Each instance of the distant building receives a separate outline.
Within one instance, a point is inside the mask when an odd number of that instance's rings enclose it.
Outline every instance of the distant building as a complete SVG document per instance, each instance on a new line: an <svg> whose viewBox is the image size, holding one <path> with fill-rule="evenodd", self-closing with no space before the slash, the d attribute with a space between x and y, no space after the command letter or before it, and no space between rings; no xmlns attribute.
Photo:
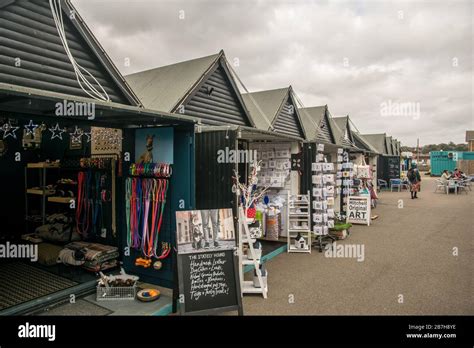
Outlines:
<svg viewBox="0 0 474 348"><path fill-rule="evenodd" d="M468 151L472 152L473 150L474 152L474 130L469 130L467 131L466 132L466 141L468 144Z"/></svg>

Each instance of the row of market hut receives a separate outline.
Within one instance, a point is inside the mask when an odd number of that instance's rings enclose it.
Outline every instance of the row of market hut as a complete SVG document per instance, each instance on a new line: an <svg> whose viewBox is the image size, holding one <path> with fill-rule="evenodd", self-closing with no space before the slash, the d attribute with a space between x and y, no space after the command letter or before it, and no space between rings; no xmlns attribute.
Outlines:
<svg viewBox="0 0 474 348"><path fill-rule="evenodd" d="M328 105L304 107L291 86L248 93L222 51L212 55L122 76L69 0L54 8L50 2L38 0L24 1L0 1L0 125L3 136L0 140L0 197L24 197L28 203L32 192L26 179L26 169L39 167L31 164L43 163L46 168L57 160L64 167L78 158L110 156L117 160L117 174L105 176L113 187L110 198L105 190L104 206L110 202L111 208L103 209L101 234L96 236L95 242L118 246L126 271L140 275L142 279L168 287L176 286L175 254L163 259L160 271L144 268L136 264L141 252L135 249L126 258L122 255L129 238L126 201L127 181L131 164L153 154L153 161L171 163L172 171L159 241L176 247L176 210L236 208L240 202L232 183L237 172L246 181L249 169L248 163L218 160L219 150L256 150L260 153L279 151L278 161L270 161L275 170L289 175L264 177L272 182L276 194L284 190L293 194L304 193L311 189L311 165L315 160L318 144L323 144L327 161L335 163L340 149L345 149L354 163L372 165L375 180L400 177L400 142L383 130L378 134L361 134L350 116L334 117ZM32 219L23 199L11 199L8 205L0 210L0 239L17 240L35 231L34 223L44 223L49 204L45 193L48 182L43 182L42 208L37 211L40 219ZM67 103L78 105L93 105L93 114L58 113L58 106ZM70 166L59 175L77 175L76 166ZM100 137L101 129L115 129L106 137ZM63 23L56 21L58 8L63 13Z"/></svg>

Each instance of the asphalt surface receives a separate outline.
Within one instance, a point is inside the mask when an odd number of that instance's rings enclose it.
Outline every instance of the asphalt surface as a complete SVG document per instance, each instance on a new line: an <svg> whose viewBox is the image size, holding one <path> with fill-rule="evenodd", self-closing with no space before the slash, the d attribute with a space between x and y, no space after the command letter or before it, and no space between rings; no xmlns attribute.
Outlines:
<svg viewBox="0 0 474 348"><path fill-rule="evenodd" d="M457 195L433 192L435 180L422 175L422 186L419 199L411 200L408 192L381 192L378 207L373 212L379 216L369 227L360 225L352 227L350 236L337 244L364 244L364 261L359 262L354 258L330 258L315 250L310 254L281 254L267 263L269 292L267 300L258 295L245 295L243 303L245 315L437 315L474 314L473 280L474 276L473 238L474 226L474 191ZM399 200L403 200L403 208L399 208Z"/></svg>

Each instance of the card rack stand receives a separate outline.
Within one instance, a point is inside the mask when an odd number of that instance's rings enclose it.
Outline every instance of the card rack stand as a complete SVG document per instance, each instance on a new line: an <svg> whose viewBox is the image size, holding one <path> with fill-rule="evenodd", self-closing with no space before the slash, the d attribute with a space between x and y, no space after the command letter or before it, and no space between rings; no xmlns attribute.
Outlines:
<svg viewBox="0 0 474 348"><path fill-rule="evenodd" d="M335 185L334 164L328 163L325 155L324 154L324 144L318 144L315 161L312 165L313 177L312 175L313 189L312 195L313 197L312 205L313 217L313 231L315 238L313 245L319 249L319 252L323 252L324 247L337 239L329 234L329 228L334 226L334 207ZM330 217L328 213L329 199L330 197L332 213Z"/></svg>
<svg viewBox="0 0 474 348"><path fill-rule="evenodd" d="M342 169L342 182L341 205L341 214L345 221L347 214L347 207L348 197L352 195L353 185L351 184L354 177L353 169L353 165L349 158L349 154L347 151L343 151L342 156L343 160Z"/></svg>
<svg viewBox="0 0 474 348"><path fill-rule="evenodd" d="M311 253L311 218L310 195L310 191L308 191L306 195L298 194L300 195L291 195L288 192L287 200L288 204L287 215L287 240L288 246L287 250L289 254L290 252L301 253Z"/></svg>
<svg viewBox="0 0 474 348"><path fill-rule="evenodd" d="M238 229L239 235L238 251L240 265L239 270L240 274L241 290L242 295L247 294L262 294L265 299L267 298L268 289L268 285L265 286L262 274L260 267L261 263L261 256L258 259L253 245L256 241L256 238L251 238L246 216L243 208L239 206L239 225ZM259 287L255 286L253 281L244 281L244 268L249 265L254 267L257 276ZM243 244L248 244L249 248L246 255L243 254ZM252 259L247 258L248 253L251 253Z"/></svg>

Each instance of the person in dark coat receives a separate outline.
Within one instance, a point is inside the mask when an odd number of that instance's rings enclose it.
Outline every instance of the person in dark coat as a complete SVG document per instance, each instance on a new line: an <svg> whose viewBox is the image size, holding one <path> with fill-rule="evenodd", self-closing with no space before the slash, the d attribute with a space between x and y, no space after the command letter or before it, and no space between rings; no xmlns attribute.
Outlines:
<svg viewBox="0 0 474 348"><path fill-rule="evenodd" d="M407 174L407 177L410 183L410 187L411 199L413 199L418 198L416 194L420 191L421 181L421 177L419 172L415 164L413 164Z"/></svg>

